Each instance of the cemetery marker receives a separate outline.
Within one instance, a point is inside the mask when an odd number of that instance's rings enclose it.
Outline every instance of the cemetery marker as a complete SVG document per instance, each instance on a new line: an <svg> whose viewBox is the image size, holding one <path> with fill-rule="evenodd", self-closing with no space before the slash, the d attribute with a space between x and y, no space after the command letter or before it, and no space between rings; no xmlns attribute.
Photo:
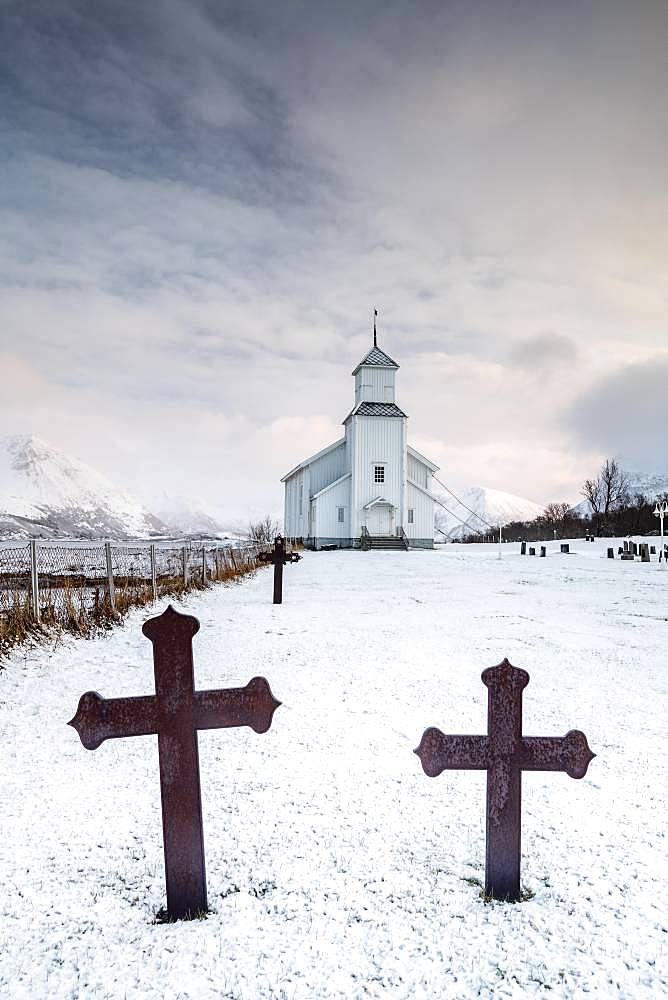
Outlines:
<svg viewBox="0 0 668 1000"><path fill-rule="evenodd" d="M502 663L484 671L480 677L488 689L488 736L446 735L436 728L426 729L415 752L420 758L423 769L428 776L436 777L445 769L487 770L487 804L485 893L492 898L507 901L520 900L521 770L563 770L574 778L582 778L595 755L589 749L585 735L573 729L563 737L526 737L522 735L522 691L529 681L528 673L513 666L505 658Z"/></svg>
<svg viewBox="0 0 668 1000"><path fill-rule="evenodd" d="M256 733L264 733L270 728L274 712L279 705L264 678L255 677L243 688L195 691L191 640L200 628L197 618L179 613L170 605L163 614L144 623L142 631L153 642L153 651L156 695L105 699L92 690L81 696L76 714L68 724L76 729L85 748L95 750L105 739L157 734L158 740L167 900L167 914L170 919L191 919L207 910L206 879L201 804L197 730L249 725Z"/></svg>
<svg viewBox="0 0 668 1000"><path fill-rule="evenodd" d="M301 557L297 552L286 553L285 548L285 542L282 536L278 535L275 539L273 551L259 554L259 560L266 563L273 563L274 569L273 604L282 604L282 594L283 566L287 563L300 561Z"/></svg>

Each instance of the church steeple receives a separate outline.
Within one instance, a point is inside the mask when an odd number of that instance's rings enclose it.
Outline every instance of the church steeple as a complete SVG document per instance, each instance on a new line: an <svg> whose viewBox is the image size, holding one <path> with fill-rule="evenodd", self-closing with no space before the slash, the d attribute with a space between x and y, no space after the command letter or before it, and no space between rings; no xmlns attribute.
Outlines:
<svg viewBox="0 0 668 1000"><path fill-rule="evenodd" d="M388 403L395 403L395 374L399 367L393 359L378 347L377 336L376 318L378 313L374 307L373 332L373 346L364 356L352 373L355 378L355 405L361 402Z"/></svg>

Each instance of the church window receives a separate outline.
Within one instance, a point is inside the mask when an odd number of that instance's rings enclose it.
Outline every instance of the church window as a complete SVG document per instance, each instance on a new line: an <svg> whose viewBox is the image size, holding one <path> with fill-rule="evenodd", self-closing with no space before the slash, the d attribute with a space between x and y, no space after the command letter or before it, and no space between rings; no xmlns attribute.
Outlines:
<svg viewBox="0 0 668 1000"><path fill-rule="evenodd" d="M338 523L344 523L344 507L337 507L337 519Z"/></svg>
<svg viewBox="0 0 668 1000"><path fill-rule="evenodd" d="M385 467L382 465L375 465L374 468L374 483L385 483Z"/></svg>
<svg viewBox="0 0 668 1000"><path fill-rule="evenodd" d="M414 509L410 508L408 510L408 523L413 525L414 521Z"/></svg>

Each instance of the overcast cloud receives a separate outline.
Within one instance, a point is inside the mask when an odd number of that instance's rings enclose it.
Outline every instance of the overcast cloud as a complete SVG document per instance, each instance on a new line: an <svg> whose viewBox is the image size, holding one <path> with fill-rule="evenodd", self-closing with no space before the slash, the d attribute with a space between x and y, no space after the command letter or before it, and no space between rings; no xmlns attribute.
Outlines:
<svg viewBox="0 0 668 1000"><path fill-rule="evenodd" d="M580 485L607 453L649 471L668 468L661 454L668 345L667 335L668 9L664 2L507 2L225 3L218 0L17 0L0 6L1 153L0 218L0 429L5 433L32 431L92 464L130 490L191 493L233 517L281 508L280 474L339 435L353 396L350 372L370 343L370 315L377 304L381 345L399 362L398 400L409 415L410 442L441 465L443 479L454 488L480 483L542 501L577 497Z"/></svg>

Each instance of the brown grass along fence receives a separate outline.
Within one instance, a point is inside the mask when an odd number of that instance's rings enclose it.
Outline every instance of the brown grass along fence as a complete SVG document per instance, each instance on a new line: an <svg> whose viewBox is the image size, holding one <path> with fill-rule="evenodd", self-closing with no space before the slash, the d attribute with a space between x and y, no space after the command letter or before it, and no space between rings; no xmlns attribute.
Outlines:
<svg viewBox="0 0 668 1000"><path fill-rule="evenodd" d="M184 547L167 547L160 545L115 546L109 543L89 546L45 545L33 542L0 549L0 656L12 646L32 636L46 635L52 630L63 630L86 636L111 625L131 608L168 596L178 597L186 592L207 587L213 583L231 581L254 571L261 565L258 561L260 546L250 545L238 548L190 544Z"/></svg>

